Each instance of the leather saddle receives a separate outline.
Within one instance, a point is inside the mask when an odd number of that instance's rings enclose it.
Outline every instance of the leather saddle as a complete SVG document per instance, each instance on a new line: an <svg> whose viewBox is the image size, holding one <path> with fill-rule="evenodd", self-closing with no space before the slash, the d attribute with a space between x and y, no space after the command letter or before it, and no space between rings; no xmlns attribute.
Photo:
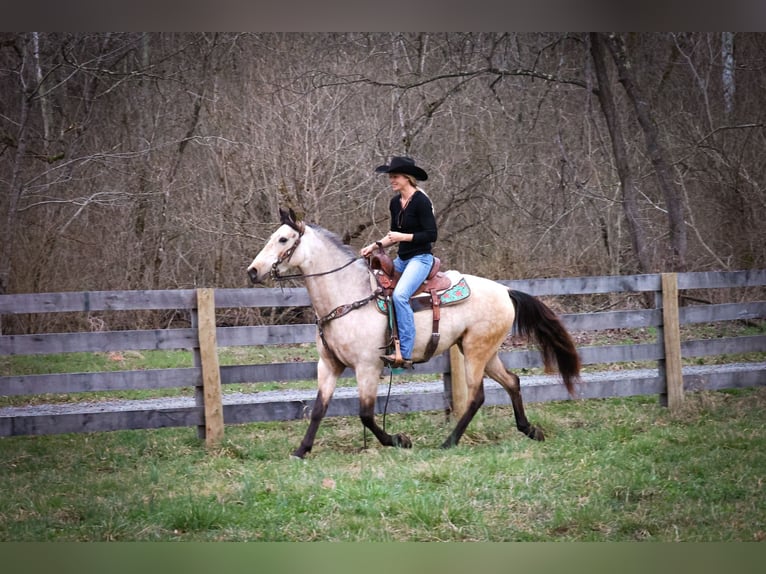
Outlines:
<svg viewBox="0 0 766 574"><path fill-rule="evenodd" d="M442 301L440 295L452 286L454 280L441 270L441 260L434 256L434 262L427 278L409 299L414 311L431 308L433 312L432 334L421 362L427 362L433 355L438 345L440 336L439 332L440 310ZM376 279L382 298L389 299L397 284L401 274L397 273L394 267L392 258L381 248L377 248L368 258L368 264ZM398 336L396 329L396 320L393 321L392 345L395 349L395 353L399 353ZM394 306L389 304L387 308L389 313L394 314Z"/></svg>
<svg viewBox="0 0 766 574"><path fill-rule="evenodd" d="M395 271L392 258L380 248L369 257L369 265L376 277L378 284L382 291L383 296L390 296L397 284L401 274ZM413 294L412 299L428 292L445 290L451 286L452 281L445 273L441 271L441 261L438 257L434 257L434 262L427 278Z"/></svg>

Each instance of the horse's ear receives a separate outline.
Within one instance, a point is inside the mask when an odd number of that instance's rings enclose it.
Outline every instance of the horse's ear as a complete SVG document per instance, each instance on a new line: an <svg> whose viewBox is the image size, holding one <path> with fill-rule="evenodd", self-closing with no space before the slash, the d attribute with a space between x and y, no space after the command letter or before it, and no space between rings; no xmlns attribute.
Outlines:
<svg viewBox="0 0 766 574"><path fill-rule="evenodd" d="M281 223L288 225L298 231L302 233L303 223L299 221L297 216L295 212L292 208L289 208L289 211L281 208L279 209L280 219Z"/></svg>

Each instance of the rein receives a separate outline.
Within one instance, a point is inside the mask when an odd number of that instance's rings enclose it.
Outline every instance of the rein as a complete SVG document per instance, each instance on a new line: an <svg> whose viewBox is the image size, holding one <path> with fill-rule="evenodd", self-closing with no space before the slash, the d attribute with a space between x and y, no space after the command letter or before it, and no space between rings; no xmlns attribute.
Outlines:
<svg viewBox="0 0 766 574"><path fill-rule="evenodd" d="M291 279L296 279L323 276L337 272L349 266L361 258L362 257L357 257L338 267L327 271L310 274L303 274L281 275L278 270L278 265L285 261L289 260L295 248L298 244L299 241L290 248L288 257L281 258L272 265L271 276L275 281L283 281Z"/></svg>
<svg viewBox="0 0 766 574"><path fill-rule="evenodd" d="M337 272L349 266L362 257L357 257L350 260L341 266L327 271L310 274L303 274L281 275L278 269L279 265L287 261L291 258L298 246L299 246L305 230L305 226L302 224L292 227L299 233L298 238L295 243L278 258L272 265L270 274L273 280L278 281L284 281L292 279L296 279L323 276Z"/></svg>

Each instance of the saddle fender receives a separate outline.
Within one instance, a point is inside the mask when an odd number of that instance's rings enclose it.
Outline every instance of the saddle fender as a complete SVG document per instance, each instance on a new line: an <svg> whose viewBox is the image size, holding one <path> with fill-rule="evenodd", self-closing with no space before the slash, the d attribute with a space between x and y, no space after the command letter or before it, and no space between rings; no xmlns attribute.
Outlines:
<svg viewBox="0 0 766 574"><path fill-rule="evenodd" d="M432 333L422 362L427 362L431 357L437 348L440 336L439 332L440 310L442 306L458 303L470 297L470 289L467 283L460 273L453 271L441 272L441 260L434 256L434 263L425 282L419 287L410 299L410 304L414 312L431 309L433 314ZM395 326L394 315L394 307L389 301L400 275L395 271L392 259L387 255L383 249L378 249L368 258L368 264L374 275L379 287L379 293L377 299L377 308L381 313L389 315L391 319L390 324Z"/></svg>

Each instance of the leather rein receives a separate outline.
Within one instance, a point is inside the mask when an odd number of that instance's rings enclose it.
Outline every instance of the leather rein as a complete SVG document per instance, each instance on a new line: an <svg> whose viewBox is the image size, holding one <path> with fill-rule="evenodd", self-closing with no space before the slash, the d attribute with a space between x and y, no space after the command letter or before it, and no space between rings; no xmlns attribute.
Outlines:
<svg viewBox="0 0 766 574"><path fill-rule="evenodd" d="M297 239L293 245L288 249L272 264L270 274L273 280L278 281L284 281L292 279L297 279L322 276L334 273L343 269L349 266L359 259L360 257L353 258L341 266L327 271L311 274L302 274L282 275L279 271L278 267L283 263L290 260L295 251L300 244L302 238L305 230L305 225L301 224L293 227L299 234Z"/></svg>

